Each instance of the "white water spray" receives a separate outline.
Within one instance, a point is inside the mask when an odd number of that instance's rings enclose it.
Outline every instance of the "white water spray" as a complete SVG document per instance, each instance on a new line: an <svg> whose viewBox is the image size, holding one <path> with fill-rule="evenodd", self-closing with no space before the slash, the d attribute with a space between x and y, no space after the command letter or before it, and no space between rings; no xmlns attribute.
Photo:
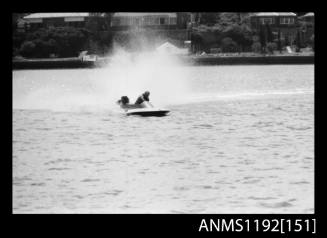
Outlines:
<svg viewBox="0 0 327 238"><path fill-rule="evenodd" d="M91 69L57 70L39 70L31 72L16 80L13 85L17 92L14 91L13 107L20 109L41 109L65 111L79 111L112 110L117 109L116 101L122 96L128 96L132 104L140 94L147 90L151 92L150 99L155 106L165 106L183 100L190 90L188 80L188 70L176 56L165 54L161 54L155 51L134 53L128 52L122 49L117 49L110 58L110 62L101 68ZM13 74L21 75L19 71Z"/></svg>
<svg viewBox="0 0 327 238"><path fill-rule="evenodd" d="M283 66L282 71L280 65L270 66L202 66L191 67L185 65L177 57L152 51L133 53L121 49L117 49L112 55L109 63L102 68L88 69L42 70L31 70L13 71L13 109L42 109L60 111L79 111L93 112L122 111L115 102L122 96L128 96L132 104L140 94L147 90L151 92L150 99L153 105L170 109L171 105L216 101L252 99L270 96L296 94L314 94L312 83L314 76L312 66Z"/></svg>

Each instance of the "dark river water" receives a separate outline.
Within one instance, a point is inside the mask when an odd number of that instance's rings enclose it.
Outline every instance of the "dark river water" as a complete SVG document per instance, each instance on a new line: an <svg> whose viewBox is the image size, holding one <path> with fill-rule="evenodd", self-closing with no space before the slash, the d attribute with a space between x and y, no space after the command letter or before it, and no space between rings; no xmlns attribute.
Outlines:
<svg viewBox="0 0 327 238"><path fill-rule="evenodd" d="M128 62L122 65L123 69L114 65L104 69L46 70L13 70L13 213L314 213L314 65L226 66L190 66L170 65L161 67L159 61L152 65L148 64L133 66ZM153 104L170 109L170 114L165 117L148 117L126 116L114 102L122 95L126 94L133 100L146 89L151 91L150 98Z"/></svg>

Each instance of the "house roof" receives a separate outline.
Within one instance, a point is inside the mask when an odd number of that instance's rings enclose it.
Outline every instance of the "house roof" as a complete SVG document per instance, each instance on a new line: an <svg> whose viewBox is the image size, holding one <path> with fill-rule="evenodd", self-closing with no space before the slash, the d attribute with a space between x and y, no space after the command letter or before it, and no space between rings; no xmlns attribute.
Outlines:
<svg viewBox="0 0 327 238"><path fill-rule="evenodd" d="M24 26L27 21L22 18L17 20L17 25L20 26Z"/></svg>
<svg viewBox="0 0 327 238"><path fill-rule="evenodd" d="M87 17L91 14L87 13L75 12L77 13L35 13L25 16L24 19L32 19L49 18L54 18L71 17Z"/></svg>
<svg viewBox="0 0 327 238"><path fill-rule="evenodd" d="M162 44L158 47L157 46L156 51L160 53L177 54L186 54L188 53L188 49L186 48L179 48L174 45L168 41Z"/></svg>
<svg viewBox="0 0 327 238"><path fill-rule="evenodd" d="M163 49L167 49L167 48L175 50L178 49L180 49L171 43L167 41L168 42L166 42L162 44L158 47L157 48L158 50Z"/></svg>
<svg viewBox="0 0 327 238"><path fill-rule="evenodd" d="M178 15L175 13L167 13L161 12L163 13L153 12L144 13L140 12L116 12L118 13L114 13L113 17L136 17L153 16L164 16L175 17Z"/></svg>
<svg viewBox="0 0 327 238"><path fill-rule="evenodd" d="M253 13L252 16L262 17L267 16L296 16L298 15L292 12L259 12L257 13Z"/></svg>
<svg viewBox="0 0 327 238"><path fill-rule="evenodd" d="M308 12L310 13L307 13L301 17L314 17L314 13L312 12Z"/></svg>

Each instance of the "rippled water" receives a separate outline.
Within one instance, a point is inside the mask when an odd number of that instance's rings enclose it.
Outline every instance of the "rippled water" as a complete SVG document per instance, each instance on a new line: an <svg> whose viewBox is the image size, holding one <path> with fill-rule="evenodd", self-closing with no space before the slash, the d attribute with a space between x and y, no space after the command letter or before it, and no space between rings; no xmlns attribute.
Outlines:
<svg viewBox="0 0 327 238"><path fill-rule="evenodd" d="M121 111L110 106L93 110L96 100L71 105L67 95L75 102L80 102L84 91L89 90L90 78L84 75L91 75L100 69L13 71L13 213L314 213L314 74L313 65L271 65L267 66L223 66L183 67L188 73L188 90L174 103L164 104L172 111L167 117L151 117L125 116ZM62 106L59 110L50 106L58 103ZM47 93L38 93L41 88L47 88ZM156 104L156 95L152 94L152 103ZM66 90L58 91L64 82ZM62 79L61 75L70 75Z"/></svg>

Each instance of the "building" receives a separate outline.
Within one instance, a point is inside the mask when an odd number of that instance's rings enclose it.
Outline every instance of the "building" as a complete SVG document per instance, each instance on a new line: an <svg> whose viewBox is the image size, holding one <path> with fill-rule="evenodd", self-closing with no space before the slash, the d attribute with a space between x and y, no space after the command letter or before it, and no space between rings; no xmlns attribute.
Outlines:
<svg viewBox="0 0 327 238"><path fill-rule="evenodd" d="M253 13L251 16L251 23L253 27L257 28L261 25L269 24L273 27L290 27L295 26L297 18L297 14L290 12L262 12L258 13Z"/></svg>
<svg viewBox="0 0 327 238"><path fill-rule="evenodd" d="M19 32L25 32L26 27L27 29L28 23L28 22L22 18L18 19L17 18L16 25L16 30Z"/></svg>
<svg viewBox="0 0 327 238"><path fill-rule="evenodd" d="M177 29L177 13L152 13L130 12L117 12L113 14L111 24L112 29L117 30L123 30L131 28L142 28L163 29Z"/></svg>
<svg viewBox="0 0 327 238"><path fill-rule="evenodd" d="M159 53L164 54L181 55L185 55L189 54L189 49L187 48L180 48L171 43L167 41L168 42L165 42L156 48L156 51Z"/></svg>
<svg viewBox="0 0 327 238"><path fill-rule="evenodd" d="M310 12L298 18L301 20L305 22L309 25L310 25L314 26L315 18L314 13Z"/></svg>
<svg viewBox="0 0 327 238"><path fill-rule="evenodd" d="M110 28L114 36L114 41L119 43L125 46L132 45L130 48L139 48L139 45L145 45L149 48L154 48L158 42L168 41L173 42L177 46L182 47L185 41L190 38L190 29L187 27L190 20L190 14L183 12L117 12L112 15Z"/></svg>
<svg viewBox="0 0 327 238"><path fill-rule="evenodd" d="M189 39L190 35L190 31L187 27L190 20L190 16L189 13L183 12L146 12L148 13L139 12L91 13L37 13L29 14L23 17L20 23L20 29L32 31L42 28L46 28L66 26L70 26L80 28L87 28L96 31L101 35L107 35L112 36L113 41L122 45L129 45L130 42L137 46L139 41L147 40L146 41L154 44L158 41L164 41L169 40L178 43L175 45L183 45L183 42Z"/></svg>
<svg viewBox="0 0 327 238"><path fill-rule="evenodd" d="M161 13L155 12L149 12L145 13L137 12L117 12L113 14L111 24L112 29L117 30L122 30L132 28L157 29L187 29L188 25L191 21L192 14L187 12L170 12L166 13L162 12Z"/></svg>
<svg viewBox="0 0 327 238"><path fill-rule="evenodd" d="M44 27L44 28L55 27L63 26L84 27L87 20L90 16L90 13L84 13L78 12L80 13L36 13L30 14L24 17L23 18L24 21L27 28L27 29L31 30L35 30Z"/></svg>
<svg viewBox="0 0 327 238"><path fill-rule="evenodd" d="M179 29L186 28L188 22L190 17L188 13L175 13L171 12L165 13L152 12L154 13L130 12L117 12L112 14L110 26L111 26L112 30L122 30L130 28L140 28L173 29ZM50 27L66 26L81 27L85 27L85 24L89 18L96 17L103 18L104 14L92 13L86 13L79 12L75 13L35 13L27 15L22 18L27 25L28 29L37 29L43 27L47 28Z"/></svg>
<svg viewBox="0 0 327 238"><path fill-rule="evenodd" d="M312 41L312 36L313 38L314 34L315 18L314 13L310 12L300 17L299 18L299 23L300 27L301 35L302 40L305 45Z"/></svg>
<svg viewBox="0 0 327 238"><path fill-rule="evenodd" d="M261 26L269 24L275 38L278 36L278 32L280 32L280 36L283 42L287 41L291 44L295 41L297 33L298 27L298 25L297 14L296 14L292 12L261 12L257 13L253 13L251 16L251 25L254 30L258 32L260 31Z"/></svg>

